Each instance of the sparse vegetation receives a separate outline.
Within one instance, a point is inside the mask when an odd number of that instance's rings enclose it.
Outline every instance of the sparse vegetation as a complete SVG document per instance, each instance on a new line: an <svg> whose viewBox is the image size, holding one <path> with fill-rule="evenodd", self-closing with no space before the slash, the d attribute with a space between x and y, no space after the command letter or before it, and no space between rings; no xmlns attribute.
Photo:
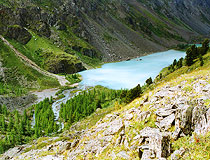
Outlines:
<svg viewBox="0 0 210 160"><path fill-rule="evenodd" d="M79 74L70 74L72 75L67 75L65 76L66 78L70 83L71 84L77 83L81 82L82 78L83 77Z"/></svg>
<svg viewBox="0 0 210 160"><path fill-rule="evenodd" d="M187 151L186 152L183 157L180 155L179 159L183 160L198 159L210 159L210 133L204 136L198 135L195 133L194 132L193 139L190 139L193 137L187 136L183 137L178 139L178 140L173 143L173 149L176 150L181 149L179 148L183 148Z"/></svg>

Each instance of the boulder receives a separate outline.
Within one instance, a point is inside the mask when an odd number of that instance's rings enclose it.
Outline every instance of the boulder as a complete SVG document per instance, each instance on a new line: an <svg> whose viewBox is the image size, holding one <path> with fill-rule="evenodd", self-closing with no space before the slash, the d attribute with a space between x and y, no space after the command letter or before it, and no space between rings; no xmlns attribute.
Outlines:
<svg viewBox="0 0 210 160"><path fill-rule="evenodd" d="M208 122L206 118L207 112L206 107L202 106L197 106L193 109L192 116L192 128L196 134L197 132L198 136L199 134L203 134L205 133L205 129L207 125L207 121Z"/></svg>
<svg viewBox="0 0 210 160"><path fill-rule="evenodd" d="M145 145L140 146L139 150L144 150L142 155L141 153L138 154L143 156L142 157L138 157L143 159L158 158L167 158L170 154L170 137L169 133L164 132L160 132L160 130L156 128L153 128L147 127L140 131L140 136L145 139ZM138 151L141 152L143 151Z"/></svg>
<svg viewBox="0 0 210 160"><path fill-rule="evenodd" d="M22 44L26 44L31 40L32 36L26 29L18 25L11 25L13 26L9 26L7 30L6 37L11 38L9 39L13 39L17 41Z"/></svg>
<svg viewBox="0 0 210 160"><path fill-rule="evenodd" d="M186 105L182 108L178 108L175 114L175 119L176 117L177 121L175 121L175 126L177 122L178 123L180 123L176 125L181 125L178 127L180 127L182 132L186 135L188 135L192 133L192 116L193 106Z"/></svg>
<svg viewBox="0 0 210 160"><path fill-rule="evenodd" d="M170 115L162 120L161 119L160 123L156 123L158 127L162 130L166 131L167 130L171 127L173 122L174 122L175 118L175 114L172 114Z"/></svg>
<svg viewBox="0 0 210 160"><path fill-rule="evenodd" d="M81 53L87 56L92 58L96 57L100 58L99 57L97 53L94 49L82 48L81 51Z"/></svg>
<svg viewBox="0 0 210 160"><path fill-rule="evenodd" d="M167 90L160 90L162 91L158 91L154 96L158 98L171 97L173 97L174 92Z"/></svg>
<svg viewBox="0 0 210 160"><path fill-rule="evenodd" d="M77 72L85 70L85 68L80 61L73 56L63 53L58 53L58 55L53 53L49 51L44 51L43 53L45 60L45 62L43 66L45 70L49 71L50 72L55 74L62 73L72 74Z"/></svg>
<svg viewBox="0 0 210 160"><path fill-rule="evenodd" d="M139 121L143 121L151 116L151 112L149 111L144 111L138 114L137 115L137 120Z"/></svg>
<svg viewBox="0 0 210 160"><path fill-rule="evenodd" d="M18 146L10 149L1 156L3 157L0 157L2 160L7 160L11 159L16 156L19 155L23 152L24 146Z"/></svg>
<svg viewBox="0 0 210 160"><path fill-rule="evenodd" d="M204 87L202 90L205 92L209 92L210 90L210 84L208 84L205 86Z"/></svg>
<svg viewBox="0 0 210 160"><path fill-rule="evenodd" d="M113 135L120 132L125 126L124 125L122 121L123 120L119 118L117 119L116 119L109 123L109 128L108 129L104 131L104 135Z"/></svg>
<svg viewBox="0 0 210 160"><path fill-rule="evenodd" d="M156 112L155 110L155 114L161 117L165 117L170 115L176 111L176 109L162 108L158 109Z"/></svg>

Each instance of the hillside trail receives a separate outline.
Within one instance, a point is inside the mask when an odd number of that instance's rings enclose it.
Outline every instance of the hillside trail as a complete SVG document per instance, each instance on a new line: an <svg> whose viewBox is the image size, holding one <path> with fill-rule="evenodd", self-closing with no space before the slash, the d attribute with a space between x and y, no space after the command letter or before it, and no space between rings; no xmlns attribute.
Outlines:
<svg viewBox="0 0 210 160"><path fill-rule="evenodd" d="M46 76L48 76L56 78L59 82L61 86L66 86L66 85L68 82L65 77L54 74L46 71L42 69L36 64L21 53L15 49L13 45L11 45L1 34L0 37L4 43L12 49L15 53L17 57L19 57L24 64L34 69L40 73Z"/></svg>

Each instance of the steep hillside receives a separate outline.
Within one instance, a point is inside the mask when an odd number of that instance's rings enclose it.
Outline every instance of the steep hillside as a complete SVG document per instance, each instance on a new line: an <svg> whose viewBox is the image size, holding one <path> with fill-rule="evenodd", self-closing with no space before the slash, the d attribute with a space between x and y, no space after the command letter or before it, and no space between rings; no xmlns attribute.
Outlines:
<svg viewBox="0 0 210 160"><path fill-rule="evenodd" d="M58 137L44 137L24 146L18 146L6 152L2 157L4 159L8 158L19 159L97 159L155 159L192 159L210 159L209 155L210 111L209 107L210 91L210 85L209 62L210 52L204 57L204 66L198 68L198 61L186 70L186 66L182 67L175 72L185 73L176 78L176 73L171 74L175 77L167 82L168 78L162 79L162 82L156 85L155 89L149 90L140 97L136 99L128 105L119 105L117 102L113 107L106 109L98 109L94 114L75 124L68 130L67 130Z"/></svg>
<svg viewBox="0 0 210 160"><path fill-rule="evenodd" d="M9 47L1 38L0 41L0 93L0 105L5 104L7 105L8 109L12 109L12 110L16 109L22 111L24 107L25 107L31 103L36 99L36 97L28 93L29 90L33 90L34 89L38 90L43 89L57 87L61 86L55 77L48 74L43 71L37 71L39 70L33 68L33 63L31 64L22 60L14 51L14 50Z"/></svg>
<svg viewBox="0 0 210 160"><path fill-rule="evenodd" d="M93 61L113 61L125 59L138 56L157 51L164 50L179 43L190 41L199 36L209 34L210 30L209 2L205 0L200 1L196 0L190 1L185 0L179 1L175 0L165 1L161 0L155 1L131 0L116 0L112 1L108 0L96 0L88 1L76 0L78 1L71 0L47 1L49 0L39 1L17 1L11 0L7 1L1 0L1 5L0 10L1 26L0 33L8 37L16 40L25 44L31 39L25 32L26 37L21 39L15 32L14 25L18 25L31 30L40 36L47 38L51 42L62 50L69 54L74 54L79 57L84 62L89 64Z"/></svg>

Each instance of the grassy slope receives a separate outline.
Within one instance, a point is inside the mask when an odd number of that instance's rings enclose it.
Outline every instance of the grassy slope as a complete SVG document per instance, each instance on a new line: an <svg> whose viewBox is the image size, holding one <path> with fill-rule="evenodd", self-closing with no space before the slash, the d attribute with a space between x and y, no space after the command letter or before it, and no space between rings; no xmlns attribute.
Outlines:
<svg viewBox="0 0 210 160"><path fill-rule="evenodd" d="M162 73L164 78L161 80L163 81L159 83L165 82L169 81L178 77L181 75L188 73L192 73L199 70L208 70L210 66L210 52L207 53L207 54L203 56L204 63L204 67L203 65L201 68L199 59L196 59L194 64L191 66L190 67L184 66L181 68L169 74L167 73L168 71L167 67L162 70L161 73ZM165 75L167 76L164 76Z"/></svg>
<svg viewBox="0 0 210 160"><path fill-rule="evenodd" d="M145 97L149 97L156 92L160 90L164 86L169 83L175 86L176 85L180 84L181 82L186 81L186 86L189 86L190 86L195 77L201 77L206 75L209 74L210 70L210 52L204 56L204 66L200 68L200 63L199 61L192 65L193 66L187 67L185 66L178 70L172 73L167 76L160 82L154 86L150 89L147 90L141 98L138 98L129 104L125 106L121 106L117 108L118 109L113 111L115 112L122 113L132 108L138 108L140 103L144 101ZM174 141L172 146L174 150L180 149L182 147L188 150L188 151L184 157L184 158L185 160L187 156L188 159L209 159L210 157L210 151L209 153L210 145L209 141L210 137L210 131L208 134L204 136L200 136L196 135L197 138L199 142L193 141L195 142L190 143L192 137L188 136L179 139L176 141ZM135 121L135 117L131 122L131 127L129 133L129 137L135 137L137 133L132 131L136 130L140 130L148 126L154 128L152 127L156 127L155 122L155 115L152 114L152 116L144 121L139 123ZM126 147L123 145L116 147L115 148L114 144L108 147L99 157L106 157L107 154L113 152L118 153L119 151L126 150ZM141 111L151 111L153 112L150 105L144 105L144 107L141 107ZM132 159L137 159L139 158L135 156L138 155L138 151L137 151L130 155ZM173 132L173 128L172 126L169 130L171 129ZM120 136L115 134L116 138ZM140 144L132 144L137 146ZM188 89L189 88L185 87L184 89ZM209 106L209 101L205 103L208 103ZM181 160L183 157L180 157Z"/></svg>
<svg viewBox="0 0 210 160"><path fill-rule="evenodd" d="M44 37L41 37L32 32L31 31L32 36L33 36L31 40L25 45L15 42L17 41L10 40L11 44L30 59L43 68L46 69L46 63L49 63L54 60L54 58L60 59L58 58L61 57L64 55L74 63L80 62L79 61L76 56L75 56L68 54L51 42L51 41ZM50 52L51 56L47 56Z"/></svg>
<svg viewBox="0 0 210 160"><path fill-rule="evenodd" d="M94 113L90 116L75 124L74 127L76 127L72 130L67 131L62 134L60 138L64 138L66 135L73 134L76 130L80 131L87 128L89 128L91 132L93 128L93 131L97 121L102 118L106 115L110 113L121 113L120 117L124 117L129 109L134 108L139 108L139 104L145 100L145 97L149 97L161 89L165 85L169 83L173 86L177 85L186 80L186 85L190 85L192 81L196 77L201 77L209 74L210 66L210 52L204 56L204 66L202 67L199 66L199 61L189 67L185 67L185 66L178 70L172 73L165 77L162 81L157 84L154 89L148 90L144 93L144 95L140 98L135 99L134 101L127 105L120 105L116 103L111 105L107 108L98 111ZM189 143L191 139L189 136L181 138L173 142L173 149L175 150L179 149L183 147L188 150L187 154L189 154L190 159L202 159L200 158L209 159L210 157L209 150L210 146L209 141L209 134L203 136L197 136L199 143L195 141L191 143ZM147 126L152 127L156 127L155 123L156 117L153 113L149 118L141 122L135 121L135 118L131 120L129 131L125 131L129 133L129 138L133 139L136 135L136 131L140 130ZM114 152L117 153L120 151L125 150L126 152L126 147L123 145L116 146L111 143L103 153L98 156L101 157L106 157L108 153ZM141 111L155 111L150 109L150 105L144 105L141 107ZM132 159L138 159L138 150L130 155ZM40 156L52 154L52 155L56 154L49 151L45 152L45 151L39 153ZM32 148L38 148L41 144L42 137L39 141L38 145L34 144ZM46 140L49 139L49 143L45 143L40 149L52 143L50 141L51 138L45 138ZM86 137L88 138L82 137L82 141L93 137ZM116 140L120 133L115 134ZM62 154L67 157L67 151ZM172 127L168 130L173 131L174 127ZM137 146L140 144L131 144ZM71 142L73 140L67 140ZM98 158L103 159L105 158Z"/></svg>
<svg viewBox="0 0 210 160"><path fill-rule="evenodd" d="M10 72L7 72L6 76L8 77L8 84L12 86L11 90L13 90L13 88L17 88L21 87L28 88L34 88L39 89L37 88L43 89L55 87L58 87L59 85L58 81L56 79L49 77L45 76L41 74L35 70L25 65L21 60L16 57L14 52L7 46L1 41L0 42L0 56L2 60L3 58L2 64L3 62L3 67L4 67L8 68ZM21 77L24 77L24 84L21 84L19 80L17 79Z"/></svg>

